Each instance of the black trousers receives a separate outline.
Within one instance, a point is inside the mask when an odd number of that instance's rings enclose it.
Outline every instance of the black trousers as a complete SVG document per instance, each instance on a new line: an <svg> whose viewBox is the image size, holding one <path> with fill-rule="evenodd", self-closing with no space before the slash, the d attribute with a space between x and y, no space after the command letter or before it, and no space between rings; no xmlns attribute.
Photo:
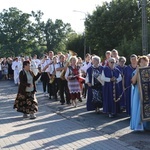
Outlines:
<svg viewBox="0 0 150 150"><path fill-rule="evenodd" d="M86 97L88 86L86 83L82 83L84 84L84 89L82 95L83 93L84 98L86 98Z"/></svg>
<svg viewBox="0 0 150 150"><path fill-rule="evenodd" d="M60 100L61 98L60 102L64 104L66 102L68 105L70 102L70 95L67 83L67 80L62 80L61 78L57 78L59 91L60 91ZM64 95L64 93L66 97L66 101Z"/></svg>
<svg viewBox="0 0 150 150"><path fill-rule="evenodd" d="M43 72L42 77L43 75L42 80L43 88L43 92L46 92L46 89L48 94L49 92L49 78L47 72Z"/></svg>
<svg viewBox="0 0 150 150"><path fill-rule="evenodd" d="M49 94L50 98L52 96L56 97L54 98L57 99L58 85L57 79L56 77L52 83L49 83Z"/></svg>

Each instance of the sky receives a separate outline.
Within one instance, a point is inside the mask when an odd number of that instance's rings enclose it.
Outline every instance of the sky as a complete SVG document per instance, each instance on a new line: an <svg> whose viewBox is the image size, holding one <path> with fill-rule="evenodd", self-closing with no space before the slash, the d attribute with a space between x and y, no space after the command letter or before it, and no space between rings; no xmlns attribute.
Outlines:
<svg viewBox="0 0 150 150"><path fill-rule="evenodd" d="M49 18L53 20L54 22L56 19L60 19L65 23L70 23L73 30L78 33L83 33L84 31L84 21L87 14L92 14L92 13L96 8L96 6L101 6L105 1L109 2L113 0L1 0L0 8L0 12L4 11L3 10L3 9L7 9L11 7L16 7L20 10L25 13L31 13L31 11L35 11L41 10L44 14L42 18L45 21Z"/></svg>

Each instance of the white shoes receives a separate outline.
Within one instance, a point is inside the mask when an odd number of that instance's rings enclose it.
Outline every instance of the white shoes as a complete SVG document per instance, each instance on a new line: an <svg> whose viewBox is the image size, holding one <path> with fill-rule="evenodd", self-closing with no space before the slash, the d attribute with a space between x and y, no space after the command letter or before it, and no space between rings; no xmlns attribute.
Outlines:
<svg viewBox="0 0 150 150"><path fill-rule="evenodd" d="M36 118L36 115L34 114L30 114L30 117L28 114L24 113L23 116L23 118L27 118L34 119Z"/></svg>
<svg viewBox="0 0 150 150"><path fill-rule="evenodd" d="M23 116L23 118L27 118L34 119L36 118L36 115L34 114L30 114L30 117L28 114L24 113Z"/></svg>
<svg viewBox="0 0 150 150"><path fill-rule="evenodd" d="M28 114L24 113L23 116L23 118L28 118Z"/></svg>
<svg viewBox="0 0 150 150"><path fill-rule="evenodd" d="M76 108L77 106L77 102L76 101L72 101L73 106Z"/></svg>
<svg viewBox="0 0 150 150"><path fill-rule="evenodd" d="M30 114L30 119L35 119L36 117L36 115L34 114Z"/></svg>

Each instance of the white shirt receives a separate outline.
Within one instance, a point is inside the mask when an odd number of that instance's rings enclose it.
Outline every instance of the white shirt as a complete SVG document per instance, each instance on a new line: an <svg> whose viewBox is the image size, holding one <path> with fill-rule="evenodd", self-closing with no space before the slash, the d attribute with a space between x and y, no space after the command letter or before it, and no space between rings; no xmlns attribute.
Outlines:
<svg viewBox="0 0 150 150"><path fill-rule="evenodd" d="M90 66L91 68L91 64L92 65L90 61L88 64L85 62L84 61L82 68L81 66L81 71L85 71L83 72L87 73L87 70Z"/></svg>
<svg viewBox="0 0 150 150"><path fill-rule="evenodd" d="M13 61L12 64L12 69L15 71L21 71L22 69L22 65L20 61Z"/></svg>
<svg viewBox="0 0 150 150"><path fill-rule="evenodd" d="M45 60L43 64L43 68L44 67L49 64L52 63L52 60L49 58ZM50 70L49 66L45 71L46 72L50 72L49 68Z"/></svg>
<svg viewBox="0 0 150 150"><path fill-rule="evenodd" d="M111 82L111 78L105 77L104 71L102 71L101 80L105 82ZM120 76L116 79L117 81L118 84L122 79L121 74L118 75Z"/></svg>
<svg viewBox="0 0 150 150"><path fill-rule="evenodd" d="M53 62L50 66L49 64L49 70L50 72L48 73L52 74L53 74L53 73L55 70Z"/></svg>
<svg viewBox="0 0 150 150"><path fill-rule="evenodd" d="M61 71L56 71L56 78L60 78L61 74ZM56 69L61 67L61 62L60 62L56 64L55 65L55 71Z"/></svg>
<svg viewBox="0 0 150 150"><path fill-rule="evenodd" d="M40 64L40 60L38 59L32 59L32 60L34 63L36 67L37 69Z"/></svg>

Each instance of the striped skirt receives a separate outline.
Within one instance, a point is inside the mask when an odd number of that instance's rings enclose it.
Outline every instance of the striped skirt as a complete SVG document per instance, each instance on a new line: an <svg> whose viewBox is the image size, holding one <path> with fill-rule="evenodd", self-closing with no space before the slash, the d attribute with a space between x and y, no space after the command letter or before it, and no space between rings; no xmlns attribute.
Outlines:
<svg viewBox="0 0 150 150"><path fill-rule="evenodd" d="M72 100L75 100L76 98L79 99L80 97L81 87L80 89L80 84L77 79L72 80L68 81L68 86L70 94Z"/></svg>

